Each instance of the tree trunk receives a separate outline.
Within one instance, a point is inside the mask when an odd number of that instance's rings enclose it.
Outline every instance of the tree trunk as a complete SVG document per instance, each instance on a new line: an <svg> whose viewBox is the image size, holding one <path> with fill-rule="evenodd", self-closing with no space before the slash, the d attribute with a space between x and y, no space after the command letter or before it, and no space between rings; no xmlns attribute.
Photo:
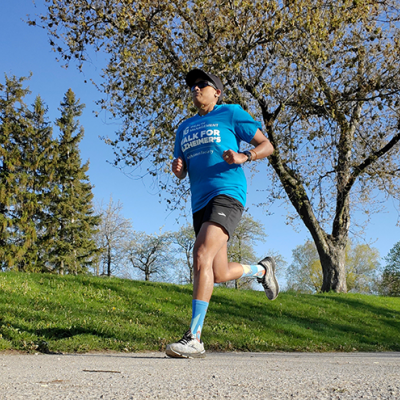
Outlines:
<svg viewBox="0 0 400 400"><path fill-rule="evenodd" d="M332 290L336 292L347 293L347 291L345 261L345 251L346 243L335 244L331 243L328 244L329 250L327 251L324 250L325 246L321 246L321 244L315 241L316 246L318 251L322 267L323 275L323 283L321 289L322 292L328 292Z"/></svg>
<svg viewBox="0 0 400 400"><path fill-rule="evenodd" d="M238 255L238 259L236 260L234 260L240 264L242 264L242 252L241 243L241 239L239 236L238 241L238 251L239 249ZM238 284L240 278L234 281L235 285L235 289L238 290L239 287Z"/></svg>
<svg viewBox="0 0 400 400"><path fill-rule="evenodd" d="M192 262L191 264L189 257L187 260L187 264L189 271L189 283L192 284L193 284L193 267Z"/></svg>
<svg viewBox="0 0 400 400"><path fill-rule="evenodd" d="M77 272L78 268L77 259L77 253L75 249L74 252L74 264L73 262L74 266L74 270L73 272L76 277L78 274L78 270Z"/></svg>
<svg viewBox="0 0 400 400"><path fill-rule="evenodd" d="M280 107L273 113L269 113L265 105L260 103L269 138L274 146L275 151L268 159L276 172L292 205L311 234L317 248L322 266L323 278L322 292L333 291L347 293L345 262L345 249L348 238L350 223L349 193L351 188L349 166L350 153L349 146L354 130L342 132L338 163L337 184L337 197L336 210L331 235L327 234L322 228L314 213L311 202L303 185L303 180L296 170L289 167L281 157L279 145L273 129L273 123L280 111Z"/></svg>
<svg viewBox="0 0 400 400"><path fill-rule="evenodd" d="M111 277L111 246L108 246L107 251L107 276Z"/></svg>

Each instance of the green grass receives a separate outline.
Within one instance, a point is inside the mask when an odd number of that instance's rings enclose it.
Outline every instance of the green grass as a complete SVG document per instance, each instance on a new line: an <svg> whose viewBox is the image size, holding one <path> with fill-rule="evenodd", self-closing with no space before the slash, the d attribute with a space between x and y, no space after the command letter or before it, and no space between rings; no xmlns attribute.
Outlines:
<svg viewBox="0 0 400 400"><path fill-rule="evenodd" d="M180 338L190 324L192 287L160 283L80 276L61 276L44 274L0 273L0 350L68 352L111 351L162 351L168 343ZM309 295L293 293L281 293L275 301L271 302L266 299L264 292L240 291L216 287L207 314L202 336L207 350L222 351L311 351L316 352L339 351L400 351L400 299L353 294L329 294Z"/></svg>

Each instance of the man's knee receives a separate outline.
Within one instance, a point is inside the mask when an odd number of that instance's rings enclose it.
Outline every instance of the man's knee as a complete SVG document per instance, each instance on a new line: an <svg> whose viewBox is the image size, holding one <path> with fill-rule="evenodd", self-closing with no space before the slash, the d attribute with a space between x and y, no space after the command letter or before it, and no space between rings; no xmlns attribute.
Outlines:
<svg viewBox="0 0 400 400"><path fill-rule="evenodd" d="M224 274L220 274L220 273L214 271L214 283L222 283L227 281L226 276Z"/></svg>
<svg viewBox="0 0 400 400"><path fill-rule="evenodd" d="M193 259L194 269L195 273L200 270L206 268L211 268L212 266L212 260L206 248L202 245L198 246L195 245L193 252Z"/></svg>

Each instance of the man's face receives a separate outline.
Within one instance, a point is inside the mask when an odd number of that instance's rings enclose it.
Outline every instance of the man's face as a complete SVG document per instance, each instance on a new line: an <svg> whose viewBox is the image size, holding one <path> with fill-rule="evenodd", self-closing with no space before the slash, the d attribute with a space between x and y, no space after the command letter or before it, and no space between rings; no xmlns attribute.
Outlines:
<svg viewBox="0 0 400 400"><path fill-rule="evenodd" d="M221 91L214 88L212 82L207 85L205 84L205 80L200 78L195 81L195 85L191 87L193 101L196 107L200 108L203 106L207 106L213 103L216 104L218 100L218 97Z"/></svg>

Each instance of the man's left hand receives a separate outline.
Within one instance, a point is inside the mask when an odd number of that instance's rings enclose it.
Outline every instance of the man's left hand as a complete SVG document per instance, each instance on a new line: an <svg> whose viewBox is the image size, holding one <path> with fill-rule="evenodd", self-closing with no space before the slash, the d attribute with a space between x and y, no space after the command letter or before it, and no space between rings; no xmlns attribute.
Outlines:
<svg viewBox="0 0 400 400"><path fill-rule="evenodd" d="M247 161L247 157L246 155L242 153L238 153L232 150L227 150L223 152L223 159L229 164L242 164L246 162Z"/></svg>

